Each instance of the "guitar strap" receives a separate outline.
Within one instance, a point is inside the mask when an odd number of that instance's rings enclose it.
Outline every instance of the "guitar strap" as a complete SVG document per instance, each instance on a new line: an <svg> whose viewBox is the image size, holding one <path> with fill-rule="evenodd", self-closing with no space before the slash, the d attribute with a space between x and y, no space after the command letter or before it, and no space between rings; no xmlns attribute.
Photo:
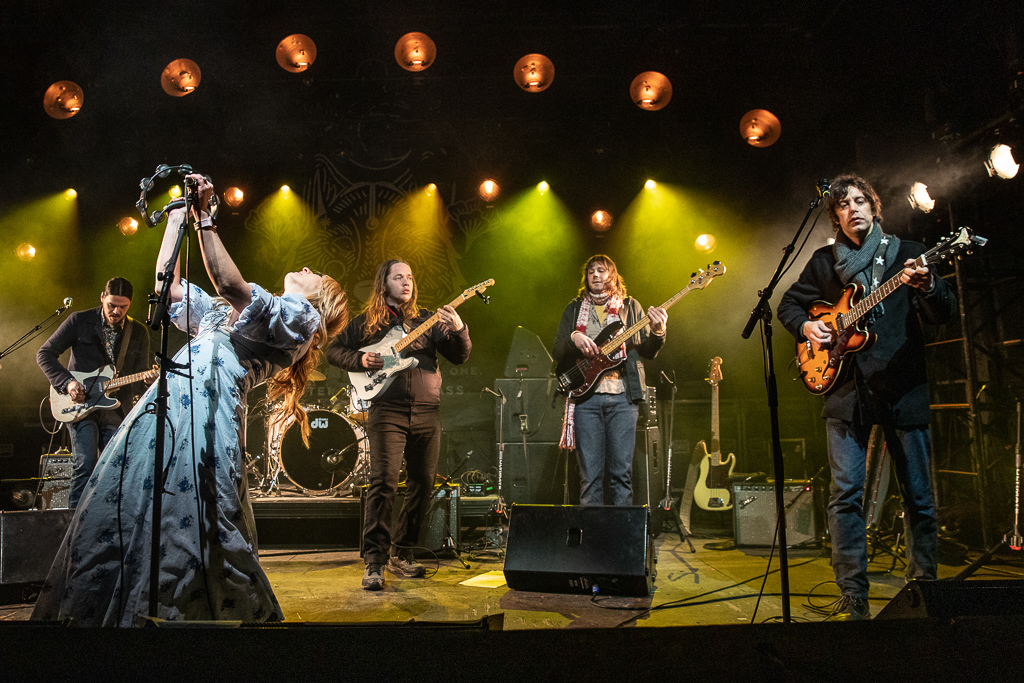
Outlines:
<svg viewBox="0 0 1024 683"><path fill-rule="evenodd" d="M121 344L121 348L115 365L115 373L120 376L132 334L134 322L129 316L126 316L125 321L125 329Z"/></svg>

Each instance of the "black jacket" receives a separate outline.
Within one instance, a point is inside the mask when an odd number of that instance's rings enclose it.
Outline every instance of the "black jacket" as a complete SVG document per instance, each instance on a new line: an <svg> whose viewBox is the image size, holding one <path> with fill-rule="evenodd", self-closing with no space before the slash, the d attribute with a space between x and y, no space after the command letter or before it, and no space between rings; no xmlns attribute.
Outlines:
<svg viewBox="0 0 1024 683"><path fill-rule="evenodd" d="M53 387L61 388L73 378L70 371L89 372L97 370L106 365L114 365L120 352L124 337L123 331L115 345L114 358L108 357L102 331L103 321L101 306L88 310L75 312L69 315L37 352L37 363ZM143 372L151 366L149 332L146 326L127 317L124 326L132 325L132 334L122 367L118 370L121 376ZM116 396L123 402L118 411L125 415L133 403L129 395L141 395L147 386L142 383L125 387ZM67 369L59 362L59 355L71 348L70 360Z"/></svg>
<svg viewBox="0 0 1024 683"><path fill-rule="evenodd" d="M951 319L957 312L956 296L950 288L933 270L935 286L929 294L910 286L901 286L882 301L883 313L877 315L867 331L878 335L872 347L852 355L852 367L846 367L838 385L825 397L823 417L868 423L886 423L902 428L929 424L930 414L924 340L921 323L942 324ZM807 310L817 299L835 303L845 287L834 270L835 260L832 247L822 247L814 253L798 279L783 296L778 308L779 321L801 342L805 341L799 331L808 319ZM907 258L916 258L926 251L924 244L902 240L896 260L885 272L883 282L898 274Z"/></svg>
<svg viewBox="0 0 1024 683"><path fill-rule="evenodd" d="M419 365L399 373L391 384L373 403L406 405L415 404L439 405L442 378L438 369L437 352L454 364L462 364L469 358L472 346L467 324L457 333L452 333L442 322L437 322L405 351L403 355L416 357ZM362 353L359 349L377 343L396 325L401 324L397 317L390 315L388 323L371 336L365 335L365 323L366 317L365 313L353 318L326 350L327 359L331 364L351 372L365 371L361 364ZM420 309L416 318L404 325L408 333L433 315L433 311Z"/></svg>
<svg viewBox="0 0 1024 683"><path fill-rule="evenodd" d="M633 404L643 400L646 383L645 372L641 357L653 360L665 343L665 335L653 335L649 326L645 326L627 341L626 372L626 398ZM571 340L582 303L582 298L575 298L564 310L552 350L552 356L558 364L567 353L574 352L576 348ZM620 318L626 329L644 316L644 311L639 303L630 296L624 299Z"/></svg>

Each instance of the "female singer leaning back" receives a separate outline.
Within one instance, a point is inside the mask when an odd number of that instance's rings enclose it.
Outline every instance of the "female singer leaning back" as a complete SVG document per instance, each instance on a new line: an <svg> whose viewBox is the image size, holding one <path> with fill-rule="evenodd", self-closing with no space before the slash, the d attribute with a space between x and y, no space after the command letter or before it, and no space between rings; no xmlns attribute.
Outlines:
<svg viewBox="0 0 1024 683"><path fill-rule="evenodd" d="M240 439L248 390L267 379L270 399L282 399L276 420L296 420L306 440L310 424L299 402L311 370L320 362L322 346L343 328L348 319L346 294L335 280L305 268L285 275L283 295L275 295L242 277L206 211L214 187L199 175L196 179L201 211L197 229L204 264L218 296L214 297L179 277L179 264L175 264L170 311L172 323L195 336L176 355L174 361L188 366L190 378L171 373L168 380L169 403L164 455L166 476L162 501L158 615L160 619L269 621L284 616L258 560L254 519L247 492L246 473ZM152 463L155 445L154 385L126 418L100 458L35 607L33 618L47 620L73 619L85 625L133 625L149 611ZM155 269L160 273L169 258L184 211L171 211Z"/></svg>

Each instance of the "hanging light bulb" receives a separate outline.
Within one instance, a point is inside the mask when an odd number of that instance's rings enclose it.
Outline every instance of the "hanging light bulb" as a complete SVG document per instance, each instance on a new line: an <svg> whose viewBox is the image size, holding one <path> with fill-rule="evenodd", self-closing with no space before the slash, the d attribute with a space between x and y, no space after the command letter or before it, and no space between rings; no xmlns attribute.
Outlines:
<svg viewBox="0 0 1024 683"><path fill-rule="evenodd" d="M761 109L754 109L746 113L742 118L740 124L740 134L750 146L761 147L766 147L776 143L781 133L781 125L779 119L769 111Z"/></svg>
<svg viewBox="0 0 1024 683"><path fill-rule="evenodd" d="M717 246L717 239L711 234L700 234L695 241L695 248L699 251L705 253L711 253Z"/></svg>
<svg viewBox="0 0 1024 683"><path fill-rule="evenodd" d="M244 201L244 193L239 187L228 187L224 193L224 199L227 204L232 207L237 207Z"/></svg>
<svg viewBox="0 0 1024 683"><path fill-rule="evenodd" d="M605 232L611 227L613 220L611 214L602 210L596 210L591 217L591 225L594 230L600 232Z"/></svg>
<svg viewBox="0 0 1024 683"><path fill-rule="evenodd" d="M434 62L436 55L436 46L432 39L424 33L416 32L411 32L402 36L398 41L395 48L395 58L399 65L408 71L417 72L425 70Z"/></svg>
<svg viewBox="0 0 1024 683"><path fill-rule="evenodd" d="M194 61L187 59L177 59L167 65L161 75L161 84L165 92L171 96L182 97L196 90L201 80L201 72L198 66Z"/></svg>
<svg viewBox="0 0 1024 683"><path fill-rule="evenodd" d="M17 246L16 250L16 254L19 259L26 262L32 260L36 254L36 250L35 247L28 243L22 243Z"/></svg>
<svg viewBox="0 0 1024 683"><path fill-rule="evenodd" d="M488 179L481 183L478 189L478 194L483 200L488 202L494 200L500 193L500 186L494 180Z"/></svg>
<svg viewBox="0 0 1024 683"><path fill-rule="evenodd" d="M80 111L84 100L84 94L82 88L72 81L58 81L49 86L44 95L44 109L49 116L59 120L71 118Z"/></svg>
<svg viewBox="0 0 1024 683"><path fill-rule="evenodd" d="M514 68L514 79L521 89L528 92L539 92L548 88L551 84L555 75L555 69L551 60L542 54L533 53L526 55L519 59Z"/></svg>
<svg viewBox="0 0 1024 683"><path fill-rule="evenodd" d="M276 58L279 65L287 71L294 73L302 72L308 69L316 59L316 46L313 40L304 34L292 34L283 39L278 45L276 51Z"/></svg>
<svg viewBox="0 0 1024 683"><path fill-rule="evenodd" d="M117 226L121 233L126 236L134 235L138 229L138 221L130 217L124 217L118 222Z"/></svg>
<svg viewBox="0 0 1024 683"><path fill-rule="evenodd" d="M660 110L667 105L672 96L672 87L668 78L659 72L653 71L647 71L636 76L633 80L630 87L630 96L634 103L642 109L650 111Z"/></svg>

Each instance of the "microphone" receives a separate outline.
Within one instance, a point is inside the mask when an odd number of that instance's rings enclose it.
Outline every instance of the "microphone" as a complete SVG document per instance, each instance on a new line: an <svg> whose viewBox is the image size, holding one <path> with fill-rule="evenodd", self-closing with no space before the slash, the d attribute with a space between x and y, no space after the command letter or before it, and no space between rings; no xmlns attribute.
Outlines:
<svg viewBox="0 0 1024 683"><path fill-rule="evenodd" d="M500 398L501 396L500 394L489 387L484 386L486 387L483 387L482 392L486 392Z"/></svg>
<svg viewBox="0 0 1024 683"><path fill-rule="evenodd" d="M816 185L817 190L820 197L824 197L830 195L830 181L826 178L819 181Z"/></svg>
<svg viewBox="0 0 1024 683"><path fill-rule="evenodd" d="M660 371L660 374L662 378L667 384L672 385L675 383L668 377L664 371Z"/></svg>
<svg viewBox="0 0 1024 683"><path fill-rule="evenodd" d="M58 315L63 313L69 309L73 303L73 299L71 297L67 297L63 299L63 306L56 311Z"/></svg>

